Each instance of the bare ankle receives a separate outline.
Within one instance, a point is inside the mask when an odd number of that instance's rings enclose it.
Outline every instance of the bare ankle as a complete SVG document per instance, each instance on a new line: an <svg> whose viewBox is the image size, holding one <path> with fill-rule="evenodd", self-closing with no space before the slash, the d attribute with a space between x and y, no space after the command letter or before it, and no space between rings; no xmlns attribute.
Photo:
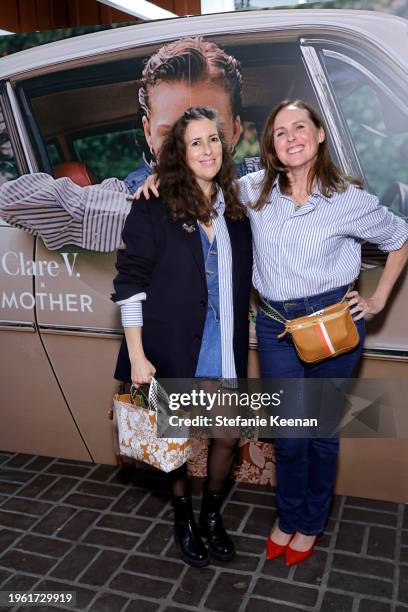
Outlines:
<svg viewBox="0 0 408 612"><path fill-rule="evenodd" d="M281 530L279 527L275 527L272 531L270 535L272 541L278 544L284 545L288 544L291 539L293 534L289 534Z"/></svg>
<svg viewBox="0 0 408 612"><path fill-rule="evenodd" d="M305 551L309 549L314 545L318 535L309 535L303 534L297 531L291 542L291 549L299 551Z"/></svg>

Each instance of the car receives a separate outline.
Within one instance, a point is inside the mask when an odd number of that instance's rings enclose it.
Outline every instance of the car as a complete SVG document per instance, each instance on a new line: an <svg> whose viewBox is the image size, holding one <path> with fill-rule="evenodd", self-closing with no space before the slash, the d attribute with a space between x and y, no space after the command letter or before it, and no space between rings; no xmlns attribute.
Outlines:
<svg viewBox="0 0 408 612"><path fill-rule="evenodd" d="M389 15L365 11L311 9L306 11L276 10L183 18L124 27L47 44L0 59L0 183L27 173L44 172L60 176L65 163L90 167L89 183L115 176L121 179L138 166L145 152L137 92L145 60L163 44L185 36L204 35L241 61L243 77L242 138L236 149L240 158L257 153L263 124L272 107L286 97L302 98L319 108L327 124L331 153L344 172L363 177L367 189L400 216L408 216L408 114L406 20ZM0 306L2 417L0 448L105 463L115 463L110 422L106 418L116 386L112 373L122 333L118 308L109 299L114 273L115 252L97 252L68 244L55 250L47 249L40 237L1 221L0 226ZM363 496L402 500L408 455L402 440L343 440L338 489ZM369 323L360 378L396 379L408 376L408 328L405 317L408 306L408 282L405 275L398 283L386 312ZM370 246L364 250L360 287L363 294L369 294L383 268L385 257ZM368 468L356 476L355 461L364 460ZM379 474L374 482L366 473ZM361 436L371 431L362 427ZM396 391L395 401L402 399Z"/></svg>

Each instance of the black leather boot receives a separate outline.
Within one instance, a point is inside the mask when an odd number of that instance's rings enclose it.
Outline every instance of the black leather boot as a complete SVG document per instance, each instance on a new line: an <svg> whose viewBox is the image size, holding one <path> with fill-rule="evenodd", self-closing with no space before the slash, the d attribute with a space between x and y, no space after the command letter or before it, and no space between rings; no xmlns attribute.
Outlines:
<svg viewBox="0 0 408 612"><path fill-rule="evenodd" d="M188 564L195 567L202 567L208 565L209 561L208 552L201 538L200 533L195 521L193 511L192 504L190 496L173 497L174 519L175 519L174 526L175 540L178 547L181 558Z"/></svg>
<svg viewBox="0 0 408 612"><path fill-rule="evenodd" d="M207 537L209 551L214 557L220 560L227 561L233 559L235 555L235 550L234 545L223 526L220 510L222 503L222 494L204 489L201 509L199 520L200 532Z"/></svg>

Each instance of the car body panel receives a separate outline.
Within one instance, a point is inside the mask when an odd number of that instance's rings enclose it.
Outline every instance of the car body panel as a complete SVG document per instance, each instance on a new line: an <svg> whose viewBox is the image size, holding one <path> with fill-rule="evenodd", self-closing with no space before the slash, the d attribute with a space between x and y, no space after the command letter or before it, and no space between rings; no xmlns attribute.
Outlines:
<svg viewBox="0 0 408 612"><path fill-rule="evenodd" d="M116 460L113 443L112 424L108 417L108 413L112 406L112 399L117 390L117 383L113 378L113 368L119 348L121 336L114 337L88 334L84 335L66 331L62 333L54 329L42 330L42 340L50 360L55 364L55 375L64 392L67 402L71 408L74 420L84 439L92 459L95 463L115 464ZM66 456L58 450L54 456ZM37 442L37 452L43 447ZM67 439L71 436L67 433Z"/></svg>
<svg viewBox="0 0 408 612"><path fill-rule="evenodd" d="M69 409L38 334L31 330L0 329L2 348L0 355L0 367L2 375L2 391L1 404L2 422L0 430L0 448L5 451L47 455L89 461L93 459Z"/></svg>
<svg viewBox="0 0 408 612"><path fill-rule="evenodd" d="M51 326L76 328L80 330L99 330L106 333L113 331L121 332L120 314L117 306L108 298L113 289L112 280L115 275L116 254L93 252L69 245L58 250L50 251L44 245L42 240L38 240L36 250L36 260L45 262L42 268L45 272L44 276L36 278L37 307L37 320L39 326ZM37 296L42 292L44 296L41 302ZM53 275L47 274L46 270L51 268Z"/></svg>

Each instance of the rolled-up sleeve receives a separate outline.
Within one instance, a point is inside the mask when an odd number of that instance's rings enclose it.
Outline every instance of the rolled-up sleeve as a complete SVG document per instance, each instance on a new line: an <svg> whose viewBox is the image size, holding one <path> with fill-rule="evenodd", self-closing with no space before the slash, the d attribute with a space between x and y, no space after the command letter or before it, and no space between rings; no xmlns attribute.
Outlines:
<svg viewBox="0 0 408 612"><path fill-rule="evenodd" d="M133 302L127 302L120 305L121 313L121 317L122 327L143 327L143 310L141 301L135 301Z"/></svg>
<svg viewBox="0 0 408 612"><path fill-rule="evenodd" d="M143 318L142 301L146 299L146 293L142 292L132 296L130 298L116 302L120 306L121 312L121 319L123 327L143 327Z"/></svg>
<svg viewBox="0 0 408 612"><path fill-rule="evenodd" d="M368 242L376 244L382 251L389 252L400 249L404 244L408 238L408 224L403 218L399 217L387 208L381 205L377 197L366 192L355 189L356 201L354 202L356 213L353 220L349 225L347 230L350 235Z"/></svg>

